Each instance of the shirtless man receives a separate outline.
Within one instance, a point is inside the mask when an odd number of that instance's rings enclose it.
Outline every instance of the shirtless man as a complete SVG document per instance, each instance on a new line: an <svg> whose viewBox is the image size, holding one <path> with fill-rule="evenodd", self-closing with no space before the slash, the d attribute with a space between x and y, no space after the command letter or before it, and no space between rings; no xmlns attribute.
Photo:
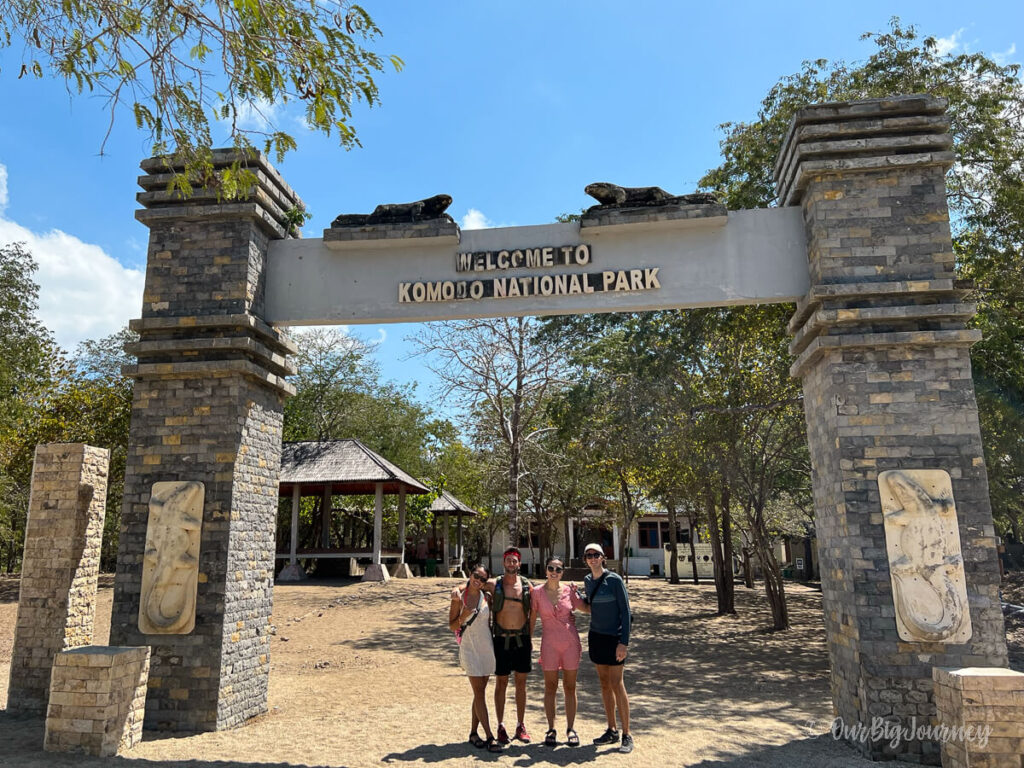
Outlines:
<svg viewBox="0 0 1024 768"><path fill-rule="evenodd" d="M493 619L492 630L496 663L495 674L496 684L494 696L496 715L499 724L497 736L499 744L508 744L509 738L503 720L508 682L510 673L515 672L515 698L518 723L513 738L529 744L530 738L524 724L526 700L526 678L531 669L532 643L532 628L529 621L530 611L530 583L519 575L521 555L517 548L511 546L503 554L504 576L489 582L490 590L494 596L492 613Z"/></svg>

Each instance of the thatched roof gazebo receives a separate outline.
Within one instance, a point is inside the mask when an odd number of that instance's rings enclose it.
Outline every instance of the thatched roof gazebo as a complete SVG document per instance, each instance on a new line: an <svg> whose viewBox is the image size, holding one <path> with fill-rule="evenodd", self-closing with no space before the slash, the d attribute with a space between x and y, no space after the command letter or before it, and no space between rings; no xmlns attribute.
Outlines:
<svg viewBox="0 0 1024 768"><path fill-rule="evenodd" d="M429 489L410 475L354 439L289 442L283 444L279 490L279 496L292 498L292 513L290 550L286 553L278 553L277 558L289 558L289 564L278 578L283 581L301 577L301 570L297 563L298 557L317 558L351 558L371 556L373 565L366 569L363 580L387 580L387 573L380 564L383 559L404 561L405 513L405 497L407 493L420 494L429 493ZM331 496L375 494L373 537L373 546L367 550L350 548L338 550L330 549ZM322 520L320 548L298 550L298 521L299 501L302 496L321 496L325 513ZM400 544L397 551L382 552L382 530L383 498L384 494L397 494L399 522L398 540Z"/></svg>
<svg viewBox="0 0 1024 768"><path fill-rule="evenodd" d="M429 508L436 518L438 514L443 515L444 534L444 545L443 558L445 565L450 571L455 567L460 569L464 557L463 540L463 529L462 520L463 516L474 516L479 513L462 502L447 491L442 491L441 495L433 502ZM456 556L453 560L449 555L449 542L448 538L449 522L449 516L453 512L457 518L457 535Z"/></svg>

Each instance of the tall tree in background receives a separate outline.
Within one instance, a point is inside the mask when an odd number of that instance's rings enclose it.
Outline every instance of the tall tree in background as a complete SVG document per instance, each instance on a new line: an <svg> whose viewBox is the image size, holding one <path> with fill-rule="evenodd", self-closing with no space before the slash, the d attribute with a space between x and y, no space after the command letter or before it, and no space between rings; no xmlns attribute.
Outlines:
<svg viewBox="0 0 1024 768"><path fill-rule="evenodd" d="M44 396L52 380L52 370L58 351L50 333L37 319L38 285L33 281L37 266L32 256L21 243L0 246L0 568L10 571L19 563L24 531L25 516L28 504L28 486L18 467L20 445L19 436L23 425L30 422L33 409Z"/></svg>
<svg viewBox="0 0 1024 768"><path fill-rule="evenodd" d="M1001 65L981 53L941 54L936 41L893 19L889 31L864 35L878 47L866 61L857 65L821 60L805 63L800 72L781 79L763 99L755 121L724 124L723 163L702 178L700 187L718 192L730 209L766 207L776 204L772 167L794 112L811 103L925 92L947 99L956 160L946 179L958 272L973 282L979 311L972 323L983 331L984 339L972 348L972 361L996 522L1019 533L1024 507L1021 501L1024 484L1024 315L1024 188L1021 182L1024 153L1024 91L1018 65Z"/></svg>
<svg viewBox="0 0 1024 768"><path fill-rule="evenodd" d="M273 104L302 103L306 126L329 135L335 133L344 148L359 144L351 121L353 105L361 100L371 107L380 101L374 77L389 64L400 70L403 62L396 56L384 57L366 47L379 37L381 32L362 6L343 0L305 3L294 0L263 0L256 2L175 0L157 3L140 0L113 2L11 0L0 4L0 46L21 49L22 63L1 72L8 77L50 77L64 80L71 92L103 96L112 123L124 111L151 138L153 155L173 154L185 163L185 173L174 180L177 188L188 191L190 182L220 183L222 193L229 197L246 191L253 178L231 170L211 178L211 118L226 125L235 148L250 149L258 142L264 151L279 158L297 146L294 136L278 127L251 130L243 125L248 114L269 118Z"/></svg>
<svg viewBox="0 0 1024 768"><path fill-rule="evenodd" d="M493 438L501 443L507 451L507 501L509 542L518 544L520 531L520 484L524 444L546 430L542 418L549 394L560 385L564 359L556 344L536 337L537 326L535 320L519 317L427 323L414 339L420 355L429 355L427 365L439 379L441 395L467 414L469 430L480 428L491 431Z"/></svg>

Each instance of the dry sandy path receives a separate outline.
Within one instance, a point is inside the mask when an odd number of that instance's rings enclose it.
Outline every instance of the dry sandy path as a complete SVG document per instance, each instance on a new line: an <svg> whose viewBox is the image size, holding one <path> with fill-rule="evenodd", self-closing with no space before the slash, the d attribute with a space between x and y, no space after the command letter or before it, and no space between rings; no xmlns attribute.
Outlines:
<svg viewBox="0 0 1024 768"><path fill-rule="evenodd" d="M545 730L540 669L530 676L526 722L535 742L492 756L468 746L470 690L457 665L457 648L445 624L452 580L418 579L385 585L339 582L276 587L274 599L270 712L233 731L174 737L150 732L127 757L104 761L42 752L42 721L12 717L0 708L0 764L27 768L104 765L231 768L245 766L458 766L481 760L507 766L595 764L604 768L620 765L820 768L874 765L826 734L830 718L827 659L819 593L797 585L790 588L793 630L767 634L768 614L762 592L737 591L738 618L714 617L714 587L633 580L630 589L637 620L626 675L637 747L631 756L589 744L604 729L604 720L597 678L585 656L580 675L578 729L584 746L547 748L540 744ZM5 705L17 599L16 582L0 580L0 705ZM98 600L96 643L107 643L112 590L102 587ZM561 700L556 727L565 738ZM507 713L515 713L510 691ZM578 620L585 635L586 617Z"/></svg>

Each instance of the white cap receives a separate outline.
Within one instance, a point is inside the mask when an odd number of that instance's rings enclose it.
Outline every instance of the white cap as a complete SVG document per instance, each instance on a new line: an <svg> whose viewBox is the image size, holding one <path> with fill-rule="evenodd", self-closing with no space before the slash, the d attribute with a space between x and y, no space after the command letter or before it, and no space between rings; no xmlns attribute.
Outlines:
<svg viewBox="0 0 1024 768"><path fill-rule="evenodd" d="M604 550L602 546L596 543L590 543L585 546L584 551L584 555L588 552L593 551L597 552L604 556Z"/></svg>

